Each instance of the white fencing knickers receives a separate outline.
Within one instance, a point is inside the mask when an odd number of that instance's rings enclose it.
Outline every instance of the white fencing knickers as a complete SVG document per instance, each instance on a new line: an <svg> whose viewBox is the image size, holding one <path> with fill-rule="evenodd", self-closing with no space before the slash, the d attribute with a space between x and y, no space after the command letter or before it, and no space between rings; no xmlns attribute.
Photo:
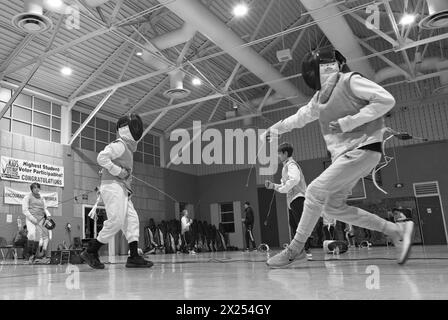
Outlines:
<svg viewBox="0 0 448 320"><path fill-rule="evenodd" d="M43 224L44 219L40 220L37 225L33 224L27 217L26 220L26 224L28 232L27 236L29 241L38 241L42 240L45 241L45 239L48 243L49 235L49 230L44 227Z"/></svg>
<svg viewBox="0 0 448 320"><path fill-rule="evenodd" d="M108 219L104 222L103 227L98 236L97 240L102 243L108 243L115 235L120 230L122 230L128 242L128 243L139 240L139 219L136 211L131 201L128 196L128 190L122 185L115 181L108 181L102 183L100 187L101 198L102 198L105 205L106 213Z"/></svg>
<svg viewBox="0 0 448 320"><path fill-rule="evenodd" d="M297 229L295 239L300 242L305 242L310 235L322 211L330 218L349 224L375 231L384 232L386 225L392 223L387 221L376 215L356 207L348 206L346 202L349 195L352 189L360 179L368 174L379 162L381 158L381 153L368 150L355 149L348 152L341 156L328 168L308 186L305 197L304 210L303 214Z"/></svg>

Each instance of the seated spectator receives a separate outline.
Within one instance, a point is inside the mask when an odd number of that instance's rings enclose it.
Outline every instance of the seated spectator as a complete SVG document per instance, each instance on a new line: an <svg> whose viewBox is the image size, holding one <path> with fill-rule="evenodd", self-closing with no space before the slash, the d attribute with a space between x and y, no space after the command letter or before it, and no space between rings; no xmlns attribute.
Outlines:
<svg viewBox="0 0 448 320"><path fill-rule="evenodd" d="M392 211L393 219L395 223L398 222L402 222L408 220L407 216L404 213L404 209L400 208L393 208Z"/></svg>
<svg viewBox="0 0 448 320"><path fill-rule="evenodd" d="M197 221L192 219L192 223L190 228L192 240L192 245L193 249L197 252L199 236L198 224Z"/></svg>
<svg viewBox="0 0 448 320"><path fill-rule="evenodd" d="M226 239L224 235L224 229L222 223L219 224L219 228L217 231L217 241L219 245L218 246L218 251L227 251L227 244Z"/></svg>
<svg viewBox="0 0 448 320"><path fill-rule="evenodd" d="M155 242L157 243L159 250L163 253L165 253L165 242L164 227L162 223L160 223L157 227L157 231L155 234Z"/></svg>
<svg viewBox="0 0 448 320"><path fill-rule="evenodd" d="M201 221L200 226L201 241L202 243L202 249L205 251L207 247L207 222L205 221Z"/></svg>
<svg viewBox="0 0 448 320"><path fill-rule="evenodd" d="M158 246L155 240L156 225L155 224L154 220L151 218L149 222L148 226L145 227L145 239L146 247L143 251L145 252L143 253L155 254L156 249Z"/></svg>
<svg viewBox="0 0 448 320"><path fill-rule="evenodd" d="M212 248L211 243L212 245L212 239L211 225L210 225L206 222L205 223L206 242L206 245L209 252L215 251Z"/></svg>
<svg viewBox="0 0 448 320"><path fill-rule="evenodd" d="M350 224L345 224L345 226L344 230L346 239L348 243L348 247L356 246L355 236L354 227Z"/></svg>
<svg viewBox="0 0 448 320"><path fill-rule="evenodd" d="M19 231L14 238L13 245L18 248L22 248L26 249L28 246L28 236L27 238L28 232L27 227L25 224L21 230L19 230ZM29 259L29 254L28 250L23 250L23 258L25 259Z"/></svg>
<svg viewBox="0 0 448 320"><path fill-rule="evenodd" d="M335 232L336 220L327 216L328 215L323 214L322 216L323 220L323 224L324 240L335 240Z"/></svg>

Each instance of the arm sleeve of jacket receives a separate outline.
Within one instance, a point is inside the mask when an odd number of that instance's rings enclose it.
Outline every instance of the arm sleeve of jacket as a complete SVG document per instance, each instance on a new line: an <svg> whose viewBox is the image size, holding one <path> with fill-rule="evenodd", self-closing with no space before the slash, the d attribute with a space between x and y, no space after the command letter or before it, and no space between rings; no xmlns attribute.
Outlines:
<svg viewBox="0 0 448 320"><path fill-rule="evenodd" d="M288 179L281 184L275 184L275 185L274 189L279 192L282 193L287 193L296 185L300 182L300 172L297 166L292 163L291 163L289 164L288 165Z"/></svg>
<svg viewBox="0 0 448 320"><path fill-rule="evenodd" d="M319 111L318 106L315 102L317 98L317 94L315 94L308 104L298 109L296 113L285 119L278 122L269 128L269 131L275 133L276 129L278 134L282 134L290 131L297 128L302 128L307 124L316 120L319 118Z"/></svg>
<svg viewBox="0 0 448 320"><path fill-rule="evenodd" d="M34 218L29 211L29 200L30 194L26 195L22 201L22 211L25 216L29 219L32 220Z"/></svg>
<svg viewBox="0 0 448 320"><path fill-rule="evenodd" d="M47 217L51 217L51 214L48 209L46 202L42 196L42 200L44 205L44 210Z"/></svg>
<svg viewBox="0 0 448 320"><path fill-rule="evenodd" d="M351 77L350 84L351 89L355 96L361 99L368 101L369 103L356 114L346 116L338 120L340 127L343 132L349 132L362 125L377 119L384 115L394 107L395 103L395 99L389 92L379 85L359 75L355 75Z"/></svg>
<svg viewBox="0 0 448 320"><path fill-rule="evenodd" d="M97 161L100 166L106 169L114 176L118 176L122 169L120 166L114 164L112 161L122 155L125 151L125 147L122 142L118 141L110 144L105 147L105 149L98 154Z"/></svg>

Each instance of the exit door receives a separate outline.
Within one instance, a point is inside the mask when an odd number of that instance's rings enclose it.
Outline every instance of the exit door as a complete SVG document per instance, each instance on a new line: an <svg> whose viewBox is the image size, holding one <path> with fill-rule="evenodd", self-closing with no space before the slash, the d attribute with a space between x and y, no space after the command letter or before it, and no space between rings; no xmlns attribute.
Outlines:
<svg viewBox="0 0 448 320"><path fill-rule="evenodd" d="M425 197L421 197L417 198L417 204L421 222L421 227L423 235L423 241L424 245L443 245L447 244L447 242L441 206L439 196L429 196Z"/></svg>
<svg viewBox="0 0 448 320"><path fill-rule="evenodd" d="M83 205L83 239L93 239L97 238L98 234L102 230L104 222L107 220L107 215L106 211L104 207L97 207L96 212L96 219L91 219L88 215L93 207L89 205ZM112 256L120 254L126 254L127 246L121 250L123 245L121 245L124 236L121 229L115 236L108 244L107 246L102 246L99 252L100 256ZM117 243L120 246L116 246ZM123 253L119 251L125 251Z"/></svg>

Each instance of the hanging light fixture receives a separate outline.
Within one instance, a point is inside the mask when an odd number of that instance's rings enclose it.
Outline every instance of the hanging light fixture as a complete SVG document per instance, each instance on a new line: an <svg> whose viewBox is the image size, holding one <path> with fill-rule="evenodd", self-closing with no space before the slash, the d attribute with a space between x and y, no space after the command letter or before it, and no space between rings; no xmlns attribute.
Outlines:
<svg viewBox="0 0 448 320"><path fill-rule="evenodd" d="M245 16L248 12L249 9L248 8L247 4L243 3L239 3L233 8L233 12L234 16L239 17Z"/></svg>

